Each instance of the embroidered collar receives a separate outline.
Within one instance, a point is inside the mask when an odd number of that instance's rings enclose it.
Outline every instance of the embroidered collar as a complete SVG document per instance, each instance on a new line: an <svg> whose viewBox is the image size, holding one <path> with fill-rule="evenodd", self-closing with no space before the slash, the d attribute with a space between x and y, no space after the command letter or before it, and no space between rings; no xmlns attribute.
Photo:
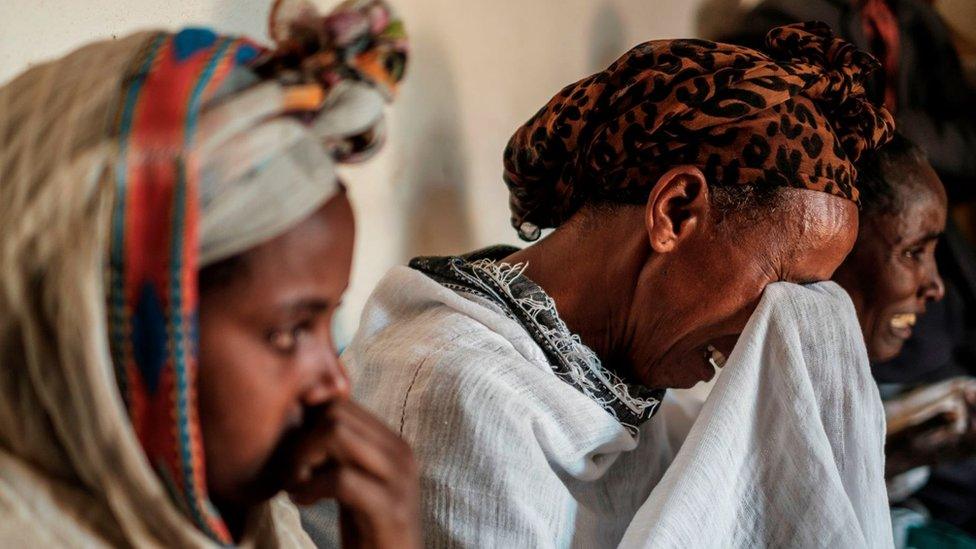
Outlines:
<svg viewBox="0 0 976 549"><path fill-rule="evenodd" d="M652 417L659 407L664 394L664 389L652 389L624 382L618 375L604 367L595 353L571 332L559 316L554 302L542 288L522 274L526 264L507 265L499 260L519 250L509 246L495 246L461 256L414 258L409 265L453 291L472 294L488 300L497 305L511 318L524 327L544 352L554 373L562 380L586 395L619 421L632 435L636 435L639 426Z"/></svg>

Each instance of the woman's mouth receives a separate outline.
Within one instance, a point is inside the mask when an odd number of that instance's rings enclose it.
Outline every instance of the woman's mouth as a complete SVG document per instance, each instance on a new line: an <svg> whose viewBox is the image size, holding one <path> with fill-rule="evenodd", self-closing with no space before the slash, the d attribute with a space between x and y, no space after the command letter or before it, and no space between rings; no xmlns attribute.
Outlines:
<svg viewBox="0 0 976 549"><path fill-rule="evenodd" d="M901 339L907 339L911 337L913 327L916 323L917 319L917 315L914 313L902 313L893 315L889 322L889 328L894 335Z"/></svg>
<svg viewBox="0 0 976 549"><path fill-rule="evenodd" d="M723 353L711 345L707 345L705 356L707 362L716 370L720 369L725 365L727 358L724 353Z"/></svg>

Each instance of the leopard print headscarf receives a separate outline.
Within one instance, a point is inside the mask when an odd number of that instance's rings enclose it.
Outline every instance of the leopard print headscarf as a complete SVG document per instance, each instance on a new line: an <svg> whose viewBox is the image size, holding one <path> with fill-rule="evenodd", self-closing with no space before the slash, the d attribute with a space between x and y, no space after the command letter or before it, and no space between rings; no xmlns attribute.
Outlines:
<svg viewBox="0 0 976 549"><path fill-rule="evenodd" d="M504 152L504 179L509 188L513 225L524 240L536 240L542 228L558 227L588 200L596 199L635 203L643 202L660 176L675 165L699 166L711 186L742 185L798 187L826 192L858 202L854 163L865 150L878 148L890 139L895 128L892 117L879 101L869 97L864 87L879 64L871 56L835 36L823 23L802 23L773 29L768 35L766 53L744 47L700 40L657 40L637 45L605 70L565 87L514 134Z"/></svg>

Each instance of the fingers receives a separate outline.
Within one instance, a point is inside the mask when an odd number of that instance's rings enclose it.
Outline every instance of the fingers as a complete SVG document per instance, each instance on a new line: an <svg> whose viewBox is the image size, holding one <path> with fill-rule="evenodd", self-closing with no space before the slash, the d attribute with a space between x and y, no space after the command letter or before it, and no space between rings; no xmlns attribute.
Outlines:
<svg viewBox="0 0 976 549"><path fill-rule="evenodd" d="M346 423L337 421L326 431L322 432L321 436L310 442L305 442L299 452L306 451L308 457L298 454L299 463L305 463L306 467L302 469L300 481L308 481L313 471L326 460L341 466L352 467L360 470L381 480L389 479L397 474L397 465L388 450Z"/></svg>
<svg viewBox="0 0 976 549"><path fill-rule="evenodd" d="M395 454L401 452L410 453L409 445L398 435L372 414L354 402L347 401L333 407L330 411L335 421L346 426L362 437L369 440L386 451Z"/></svg>
<svg viewBox="0 0 976 549"><path fill-rule="evenodd" d="M350 499L344 496L342 490L347 484L361 485L360 478L373 480L374 488L363 487L365 496L375 500L376 490L382 489L386 495L385 499L414 498L419 491L417 484L418 473L410 446L382 423L359 406L348 402L333 404L320 410L308 429L296 444L292 458L292 476L286 487L299 503L307 503L329 496L358 509L363 503L355 493Z"/></svg>
<svg viewBox="0 0 976 549"><path fill-rule="evenodd" d="M389 490L389 485L376 477L359 469L341 466L329 466L316 474L314 478L293 490L291 494L293 500L301 504L311 503L326 495L335 499L341 504L361 512L371 513L388 510L396 504L402 494Z"/></svg>
<svg viewBox="0 0 976 549"><path fill-rule="evenodd" d="M338 467L329 469L298 491L292 494L292 499L301 505L316 501L321 493L329 493L340 503L340 528L343 547L398 548L420 547L419 513L416 494L403 494L391 491L389 486L369 475L353 468Z"/></svg>
<svg viewBox="0 0 976 549"><path fill-rule="evenodd" d="M343 547L420 547L418 472L409 446L397 435L359 406L352 403L336 403L323 408L297 444L293 460L298 471L288 490L293 500L300 504L309 504L324 498L335 498L340 504L342 536L351 543Z"/></svg>
<svg viewBox="0 0 976 549"><path fill-rule="evenodd" d="M387 480L406 474L415 474L410 447L398 436L360 407L351 403L337 403L321 411L313 426L297 444L293 456L294 470L293 483L308 482L316 468L322 467L327 461L358 468L380 479Z"/></svg>

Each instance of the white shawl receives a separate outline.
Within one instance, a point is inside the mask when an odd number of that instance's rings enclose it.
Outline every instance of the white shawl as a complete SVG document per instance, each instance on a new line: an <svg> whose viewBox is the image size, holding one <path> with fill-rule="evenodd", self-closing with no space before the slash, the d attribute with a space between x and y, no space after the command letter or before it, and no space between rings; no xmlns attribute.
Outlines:
<svg viewBox="0 0 976 549"><path fill-rule="evenodd" d="M652 419L643 424L637 439L596 401L557 376L540 348L525 329L488 300L450 290L419 271L397 266L383 279L367 303L357 335L344 356L357 398L411 443L422 470L422 504L425 540L428 547L612 547L618 543L632 518L673 457L662 424ZM305 528L319 546L338 547L334 505L325 503L302 511Z"/></svg>
<svg viewBox="0 0 976 549"><path fill-rule="evenodd" d="M807 287L785 284L770 284L670 468L635 517L620 547L891 547L893 542L884 481L884 413L875 383L872 379L857 318L847 295L833 282Z"/></svg>

